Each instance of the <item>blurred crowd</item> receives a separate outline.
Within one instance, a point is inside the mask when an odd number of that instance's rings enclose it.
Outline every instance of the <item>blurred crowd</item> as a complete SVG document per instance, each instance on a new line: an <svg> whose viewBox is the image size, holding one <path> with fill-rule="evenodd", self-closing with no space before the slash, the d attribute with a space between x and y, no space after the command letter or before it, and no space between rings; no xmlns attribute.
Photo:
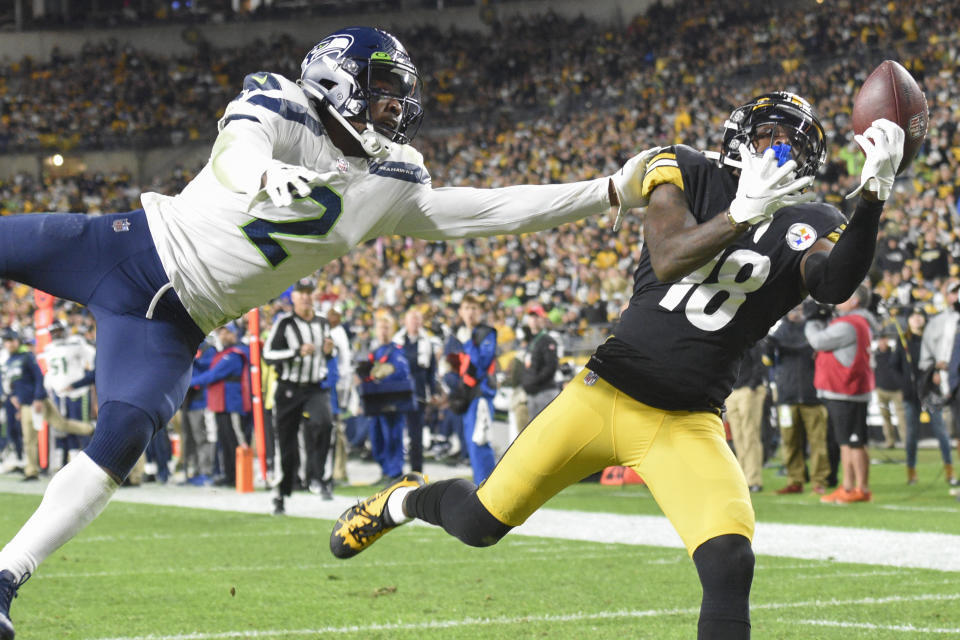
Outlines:
<svg viewBox="0 0 960 640"><path fill-rule="evenodd" d="M329 15L332 11L354 14L362 13L371 14L404 9L437 9L478 4L478 0L315 0L311 2L280 2L268 0L256 0L241 2L233 0L140 0L133 2L127 0L77 0L62 6L39 5L32 12L28 6L20 15L21 26L11 3L0 5L0 29L21 28L32 31L44 29L118 29L132 27L178 25L194 26L201 25L217 25L229 22L249 22L267 20L300 20ZM483 4L510 2L522 2L527 0L482 0Z"/></svg>
<svg viewBox="0 0 960 640"><path fill-rule="evenodd" d="M902 59L924 84L941 119L955 104L947 100L956 57L957 7L944 0L917 7L871 0L825 5L809 3L766 3L748 7L733 0L700 3L678 2L670 6L655 5L622 27L603 26L584 17L569 19L552 13L493 22L488 35L429 26L398 32L424 75L427 103L426 128L465 124L488 126L549 115L554 122L588 111L629 106L630 129L647 137L662 136L703 144L710 140L719 111L726 113L747 98L758 82L795 87L828 115L838 145L846 144L850 102L860 81L882 58ZM213 139L216 119L248 73L264 69L297 78L301 59L312 44L274 34L241 47L217 49L201 38L190 55L164 58L119 41L91 44L76 54L54 51L48 63L25 59L0 63L0 151L36 148L99 148Z"/></svg>
<svg viewBox="0 0 960 640"><path fill-rule="evenodd" d="M399 33L425 77L427 120L415 146L422 151L435 185L503 186L508 184L566 182L612 174L640 148L681 142L702 149L717 148L728 112L754 95L781 88L807 96L819 110L829 138L829 157L815 184L820 198L849 213L844 197L857 183L863 156L851 138L850 112L857 87L881 59L900 59L924 86L930 108L929 136L911 169L898 179L893 199L886 205L872 280L871 310L888 322L918 308L930 316L948 308L948 289L960 279L960 235L957 212L960 195L960 102L960 6L943 0L918 6L867 0L827 6L799 3L766 5L747 16L738 1L719 1L655 6L620 29L552 14L503 22L484 37L458 29L440 32L432 26ZM503 353L525 348L525 320L531 309L541 310L565 356L576 362L607 336L629 294L643 236L641 217L629 214L620 232L612 232L612 219L602 216L553 230L521 236L436 243L389 237L362 246L314 274L316 311L323 316L334 310L348 331L358 358L371 350L377 310L399 319L412 308L422 313L424 326L443 344L462 322L457 313L465 295L478 301ZM48 64L25 59L0 65L0 153L38 149L137 147L213 139L216 120L249 72L266 69L297 78L301 55L312 45L281 36L233 49L215 49L201 41L191 57L160 57L117 42L91 44L75 56L55 52ZM149 185L139 185L126 173L34 178L26 173L0 177L0 213L67 211L93 214L138 209L140 191L178 192L199 168L183 167ZM28 288L7 282L2 292L2 323L31 339L33 301ZM264 310L265 335L276 312L290 309L285 299Z"/></svg>

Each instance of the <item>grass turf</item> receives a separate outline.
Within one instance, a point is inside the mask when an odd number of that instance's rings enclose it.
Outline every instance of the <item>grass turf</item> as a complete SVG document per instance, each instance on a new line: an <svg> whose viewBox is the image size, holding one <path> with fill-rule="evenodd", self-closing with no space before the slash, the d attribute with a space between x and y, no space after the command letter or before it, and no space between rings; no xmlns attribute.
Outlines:
<svg viewBox="0 0 960 640"><path fill-rule="evenodd" d="M307 638L351 636L370 638L694 638L700 593L694 567L683 550L509 536L491 549L470 549L431 527L404 527L388 535L372 549L347 562L332 559L327 549L330 521L115 503L71 543L49 557L15 602L12 613L20 639L181 638ZM960 577L959 573L760 556L751 601L755 638L872 638L960 637ZM922 451L919 485L906 487L902 464L875 464L871 470L877 502L843 507L822 506L810 495L775 496L772 491L786 482L772 469L765 470L765 493L753 495L759 521L874 527L897 531L960 533L960 504L948 497L934 452ZM609 487L580 483L550 501L549 507L636 514L659 513L643 486ZM0 540L8 540L38 504L39 496L2 495Z"/></svg>

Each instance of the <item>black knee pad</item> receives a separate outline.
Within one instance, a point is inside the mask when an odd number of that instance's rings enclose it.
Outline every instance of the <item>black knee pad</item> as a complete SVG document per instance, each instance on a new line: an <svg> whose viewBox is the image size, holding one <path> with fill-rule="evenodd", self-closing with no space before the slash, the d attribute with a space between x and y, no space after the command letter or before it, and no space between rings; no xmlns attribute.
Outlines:
<svg viewBox="0 0 960 640"><path fill-rule="evenodd" d="M90 442L84 451L91 459L121 481L125 479L149 443L156 429L156 423L150 415L135 406L120 402L108 402L99 409L96 428Z"/></svg>
<svg viewBox="0 0 960 640"><path fill-rule="evenodd" d="M496 519L482 504L477 497L477 488L473 483L463 479L452 479L426 485L413 491L405 498L404 507L407 514L443 528L443 529L469 546L484 547L494 545L512 528Z"/></svg>
<svg viewBox="0 0 960 640"><path fill-rule="evenodd" d="M710 539L697 548L693 556L703 589L698 640L738 640L750 637L749 596L753 575L755 559L749 540L742 535L730 534Z"/></svg>

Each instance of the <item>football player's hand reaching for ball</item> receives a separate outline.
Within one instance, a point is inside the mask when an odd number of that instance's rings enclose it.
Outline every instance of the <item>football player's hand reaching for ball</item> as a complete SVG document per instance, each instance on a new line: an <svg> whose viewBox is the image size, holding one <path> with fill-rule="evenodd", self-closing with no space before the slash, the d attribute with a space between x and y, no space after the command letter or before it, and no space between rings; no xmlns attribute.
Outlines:
<svg viewBox="0 0 960 640"><path fill-rule="evenodd" d="M848 200L863 191L868 199L883 201L887 200L891 193L897 169L900 165L903 154L905 135L903 129L895 123L883 118L874 121L861 135L855 135L854 139L864 151L866 158L862 169L860 186L846 196Z"/></svg>

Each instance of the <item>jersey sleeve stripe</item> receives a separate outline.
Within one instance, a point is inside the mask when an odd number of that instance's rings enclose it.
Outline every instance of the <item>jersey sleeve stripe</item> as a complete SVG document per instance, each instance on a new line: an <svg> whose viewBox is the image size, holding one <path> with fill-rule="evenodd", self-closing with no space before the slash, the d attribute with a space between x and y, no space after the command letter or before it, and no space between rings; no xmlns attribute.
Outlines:
<svg viewBox="0 0 960 640"><path fill-rule="evenodd" d="M673 166L669 165L664 165L657 167L650 168L645 175L641 190L642 197L648 197L656 187L665 184L673 184L682 190L684 189L682 175L680 170L674 161Z"/></svg>
<svg viewBox="0 0 960 640"><path fill-rule="evenodd" d="M250 120L255 122L260 123L260 119L250 115L235 114L227 116L223 119L223 126L233 121L240 120Z"/></svg>
<svg viewBox="0 0 960 640"><path fill-rule="evenodd" d="M647 170L648 172L652 170L657 168L666 166L679 167L678 162L674 159L670 159L664 158L659 160L655 159L648 165Z"/></svg>
<svg viewBox="0 0 960 640"><path fill-rule="evenodd" d="M836 243L842 234L846 227L846 224L840 224L838 227L824 237L832 242Z"/></svg>
<svg viewBox="0 0 960 640"><path fill-rule="evenodd" d="M278 115L284 119L306 126L315 135L320 136L325 134L325 130L322 124L307 113L303 106L289 100L271 97L266 95L257 93L249 96L244 102L262 107Z"/></svg>

